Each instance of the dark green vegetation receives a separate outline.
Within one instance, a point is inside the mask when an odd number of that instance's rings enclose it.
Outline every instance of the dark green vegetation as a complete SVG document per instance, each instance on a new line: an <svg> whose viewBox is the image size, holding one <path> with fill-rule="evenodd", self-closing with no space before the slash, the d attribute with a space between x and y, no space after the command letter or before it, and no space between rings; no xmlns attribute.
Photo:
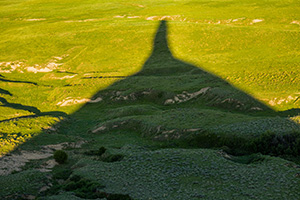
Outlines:
<svg viewBox="0 0 300 200"><path fill-rule="evenodd" d="M60 164L62 164L66 162L68 158L68 156L66 152L62 150L58 150L56 151L55 151L53 156L56 162Z"/></svg>
<svg viewBox="0 0 300 200"><path fill-rule="evenodd" d="M90 199L105 198L109 200L129 200L133 199L128 195L120 194L111 194L99 191L105 187L96 182L94 182L87 179L85 179L77 175L74 175L67 179L65 183L59 187L55 187L51 189L48 193L48 195L50 194L54 195L55 194L60 192L58 191L66 191L74 193L75 195L76 196L81 198Z"/></svg>
<svg viewBox="0 0 300 200"><path fill-rule="evenodd" d="M106 148L105 147L101 147L97 150L90 150L84 153L87 155L98 156L98 160L105 162L115 162L120 161L122 160L124 156L120 154L116 154L104 153L106 152Z"/></svg>
<svg viewBox="0 0 300 200"><path fill-rule="evenodd" d="M185 0L179 1L163 0L158 3L151 0L139 1L54 1L28 0L0 1L0 23L1 27L0 38L0 152L4 154L13 151L11 156L3 156L0 161L0 199L94 199L99 198L111 200L130 199L274 199L299 199L299 156L300 152L299 97L299 2L275 0L269 1L227 1L223 0L195 1ZM56 165L52 156L56 149L63 149L62 159L54 159L64 164ZM15 169L10 175L5 167ZM14 166L19 162L25 165ZM4 165L12 161L13 165ZM65 155L69 156L65 163Z"/></svg>
<svg viewBox="0 0 300 200"><path fill-rule="evenodd" d="M136 132L147 138L172 142L176 145L183 145L191 147L202 147L206 148L228 146L234 154L258 152L275 155L291 154L295 156L299 155L300 125L283 116L294 114L294 110L282 112L277 112L218 77L189 64L183 62L174 58L169 50L167 42L167 22L162 21L155 37L153 50L152 54L143 66L142 70L134 75L115 83L104 90L100 91L91 98L92 100L101 99L98 103L88 103L72 115L72 119L77 121L75 127L63 123L59 126L65 127L64 131L73 132L74 129L80 128L89 135L95 135L116 130L123 130ZM96 113L91 121L90 110L98 110L102 113Z"/></svg>

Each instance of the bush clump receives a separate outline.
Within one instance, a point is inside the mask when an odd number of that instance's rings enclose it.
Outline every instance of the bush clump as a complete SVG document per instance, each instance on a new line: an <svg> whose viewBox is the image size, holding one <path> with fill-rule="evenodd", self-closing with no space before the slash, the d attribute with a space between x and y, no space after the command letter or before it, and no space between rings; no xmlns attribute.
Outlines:
<svg viewBox="0 0 300 200"><path fill-rule="evenodd" d="M85 152L84 154L92 156L99 156L98 159L99 160L105 162L114 162L121 161L124 157L123 155L119 154L112 154L108 153L106 148L105 147L101 147L97 150L90 150Z"/></svg>
<svg viewBox="0 0 300 200"><path fill-rule="evenodd" d="M68 181L66 183L62 188L67 191L73 192L77 197L91 199L102 198L106 197L102 194L99 194L98 190L104 188L104 186L94 181L89 180L81 177L77 175L73 175L75 176L70 177Z"/></svg>
<svg viewBox="0 0 300 200"><path fill-rule="evenodd" d="M54 152L54 158L57 163L61 164L65 163L68 158L68 156L66 152L62 150L58 150Z"/></svg>
<svg viewBox="0 0 300 200"><path fill-rule="evenodd" d="M106 148L102 146L103 147L101 147L97 150L91 150L84 153L87 155L91 155L92 156L96 155L97 156L101 156L105 153L107 149Z"/></svg>
<svg viewBox="0 0 300 200"><path fill-rule="evenodd" d="M263 134L252 143L252 151L256 152L260 152L264 154L269 154L277 156L280 155L287 155L298 156L300 153L300 134L297 132L293 132L289 134L281 135L268 131L269 132L267 132Z"/></svg>
<svg viewBox="0 0 300 200"><path fill-rule="evenodd" d="M203 148L221 148L227 153L234 155L242 155L255 153L259 153L273 155L278 156L283 155L300 156L300 133L296 131L282 135L278 134L268 131L262 134L258 137L252 137L254 138L227 134L215 134L208 131L202 131L204 132L194 137L187 140L186 143L187 146L195 146Z"/></svg>
<svg viewBox="0 0 300 200"><path fill-rule="evenodd" d="M106 148L104 147L100 147L97 153L100 157L101 156L106 152Z"/></svg>
<svg viewBox="0 0 300 200"><path fill-rule="evenodd" d="M75 196L86 199L97 199L101 198L101 199L105 198L108 200L134 200L127 194L119 194L107 193L100 190L106 187L97 182L86 179L78 175L74 175L69 178L69 179L66 184L62 187L65 191L74 192Z"/></svg>

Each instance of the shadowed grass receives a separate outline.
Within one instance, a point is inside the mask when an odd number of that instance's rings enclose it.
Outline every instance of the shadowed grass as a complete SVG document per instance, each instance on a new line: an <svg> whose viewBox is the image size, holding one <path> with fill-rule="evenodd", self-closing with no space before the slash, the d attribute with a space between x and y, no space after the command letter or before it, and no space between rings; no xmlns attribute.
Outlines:
<svg viewBox="0 0 300 200"><path fill-rule="evenodd" d="M299 195L297 188L299 182L297 165L283 159L262 155L242 155L251 152L260 152L276 156L281 155L299 155L299 87L299 2L295 0L287 1L278 0L266 1L245 0L239 1L197 1L185 0L178 2L167 0L156 2L150 0L122 2L118 0L93 1L21 0L5 1L0 2L0 95L1 102L0 115L1 153L15 150L39 151L44 145L75 141L87 142L79 149L69 146L66 150L72 162L60 167L67 170L68 174L76 175L106 186L100 193L111 194L128 194L135 199L197 199L201 198L216 199L254 198L261 199L296 199ZM65 181L58 181L32 169L24 168L24 172L15 173L4 178L0 191L0 198L11 199L28 191L39 198L50 199L78 199L74 194L58 189L67 183L69 177L64 177ZM101 147L107 147L107 155L122 155L122 159L115 162L103 162L95 156L87 156L83 153ZM52 183L54 193L38 192L48 181ZM221 148L234 155L228 161L220 151L202 148ZM33 170L37 184L27 184L23 187ZM41 163L48 162L51 157L28 166L39 168Z"/></svg>

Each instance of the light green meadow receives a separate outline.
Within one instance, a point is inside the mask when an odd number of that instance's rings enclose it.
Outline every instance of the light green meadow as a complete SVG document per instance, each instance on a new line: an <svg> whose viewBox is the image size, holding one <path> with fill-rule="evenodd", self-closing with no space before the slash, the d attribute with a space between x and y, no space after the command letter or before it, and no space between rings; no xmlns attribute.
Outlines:
<svg viewBox="0 0 300 200"><path fill-rule="evenodd" d="M13 199L26 198L30 195L37 199L83 199L100 198L104 191L108 200L112 194L127 194L134 199L297 199L299 182L300 108L300 2L296 0L148 0L141 1L131 0L0 0L0 156L0 165L11 162L17 154L24 158L17 161L24 164L18 167L0 167L0 199ZM64 148L70 157L67 163L50 168L45 167L54 158L46 155L51 154L58 146L45 146L64 143ZM254 141L274 133L273 145L275 149L270 150L262 145L248 151ZM106 147L108 153L103 157L87 155L88 151L95 150L102 146ZM105 161L105 156L123 154L123 160L111 163ZM79 184L71 178L81 176L80 187L71 189L70 184ZM39 159L32 159L38 152L43 156ZM31 177L36 181L33 185L28 181ZM62 171L69 176L61 178ZM97 184L97 191L90 189ZM77 143L84 144L79 149Z"/></svg>

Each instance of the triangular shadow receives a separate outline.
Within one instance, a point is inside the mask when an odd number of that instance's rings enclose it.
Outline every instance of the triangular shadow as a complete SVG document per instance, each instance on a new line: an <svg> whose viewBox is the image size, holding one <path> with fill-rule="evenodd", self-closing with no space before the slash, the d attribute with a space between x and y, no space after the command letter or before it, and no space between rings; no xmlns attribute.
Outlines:
<svg viewBox="0 0 300 200"><path fill-rule="evenodd" d="M152 53L145 63L140 71L133 75L125 78L116 82L107 88L98 92L92 97L90 102L85 104L77 111L70 116L74 122L72 125L68 121L67 126L61 125L63 132L71 131L74 135L76 131L84 132L89 131L94 132L106 122L112 127L120 127L120 124L130 124L131 128L140 124L142 119L139 116L156 113L163 115L164 111L169 113L176 109L180 109L191 108L211 110L249 115L254 116L265 116L269 117L281 114L273 110L268 106L242 91L233 86L229 83L221 78L197 67L193 65L174 58L168 46L167 31L167 21L161 21L155 36L154 40ZM92 78L121 78L119 77L108 77L103 76L99 77L89 77ZM135 123L129 123L128 119L133 119ZM160 128L159 122L154 125ZM284 115L291 114L287 111ZM295 110L298 114L300 110ZM116 125L116 121L120 120Z"/></svg>
<svg viewBox="0 0 300 200"><path fill-rule="evenodd" d="M277 113L268 106L242 91L236 88L221 78L197 67L193 65L174 58L168 46L167 33L167 21L161 21L155 36L152 53L145 63L141 70L137 73L122 80L116 82L104 90L100 91L93 96L91 102L101 99L97 107L101 105L105 107L114 104L134 104L138 102L146 102L156 104L160 106L184 104L189 107L198 106L205 106L232 112L238 112L269 115ZM76 115L91 106L93 106L92 103L87 103L73 115ZM102 78L115 78L113 77L99 77Z"/></svg>
<svg viewBox="0 0 300 200"><path fill-rule="evenodd" d="M233 116L238 117L243 115L252 116L255 122L257 116L264 116L269 117L290 115L289 110L282 114L273 110L268 106L244 92L240 90L221 78L197 67L193 65L174 58L168 46L167 31L167 21L161 21L155 36L152 53L145 63L140 71L133 75L120 80L103 90L98 91L91 99L91 101L85 104L78 110L69 116L69 120L62 121L55 125L56 132L66 135L78 136L89 139L90 135L84 133L96 133L120 128L134 130L145 136L147 131L155 138L160 139L159 133L163 138L165 133L173 134L174 138L178 138L179 133L184 134L190 131L205 130L205 127L197 127L197 116L205 117L205 113L209 113L211 118L218 115L214 120ZM177 118L177 114L181 115L179 120L173 123L173 127L163 127L161 121L171 120ZM193 119L194 123L192 127L185 127L180 130L180 122L185 123L186 119ZM90 78L114 78L118 79L121 77L108 77L102 76ZM287 119L284 119L287 121L300 129L299 126ZM300 113L298 108L294 110L296 114ZM266 131L270 128L263 125ZM185 115L191 115L186 118ZM195 110L196 114L192 114ZM43 138L42 134L39 138Z"/></svg>

